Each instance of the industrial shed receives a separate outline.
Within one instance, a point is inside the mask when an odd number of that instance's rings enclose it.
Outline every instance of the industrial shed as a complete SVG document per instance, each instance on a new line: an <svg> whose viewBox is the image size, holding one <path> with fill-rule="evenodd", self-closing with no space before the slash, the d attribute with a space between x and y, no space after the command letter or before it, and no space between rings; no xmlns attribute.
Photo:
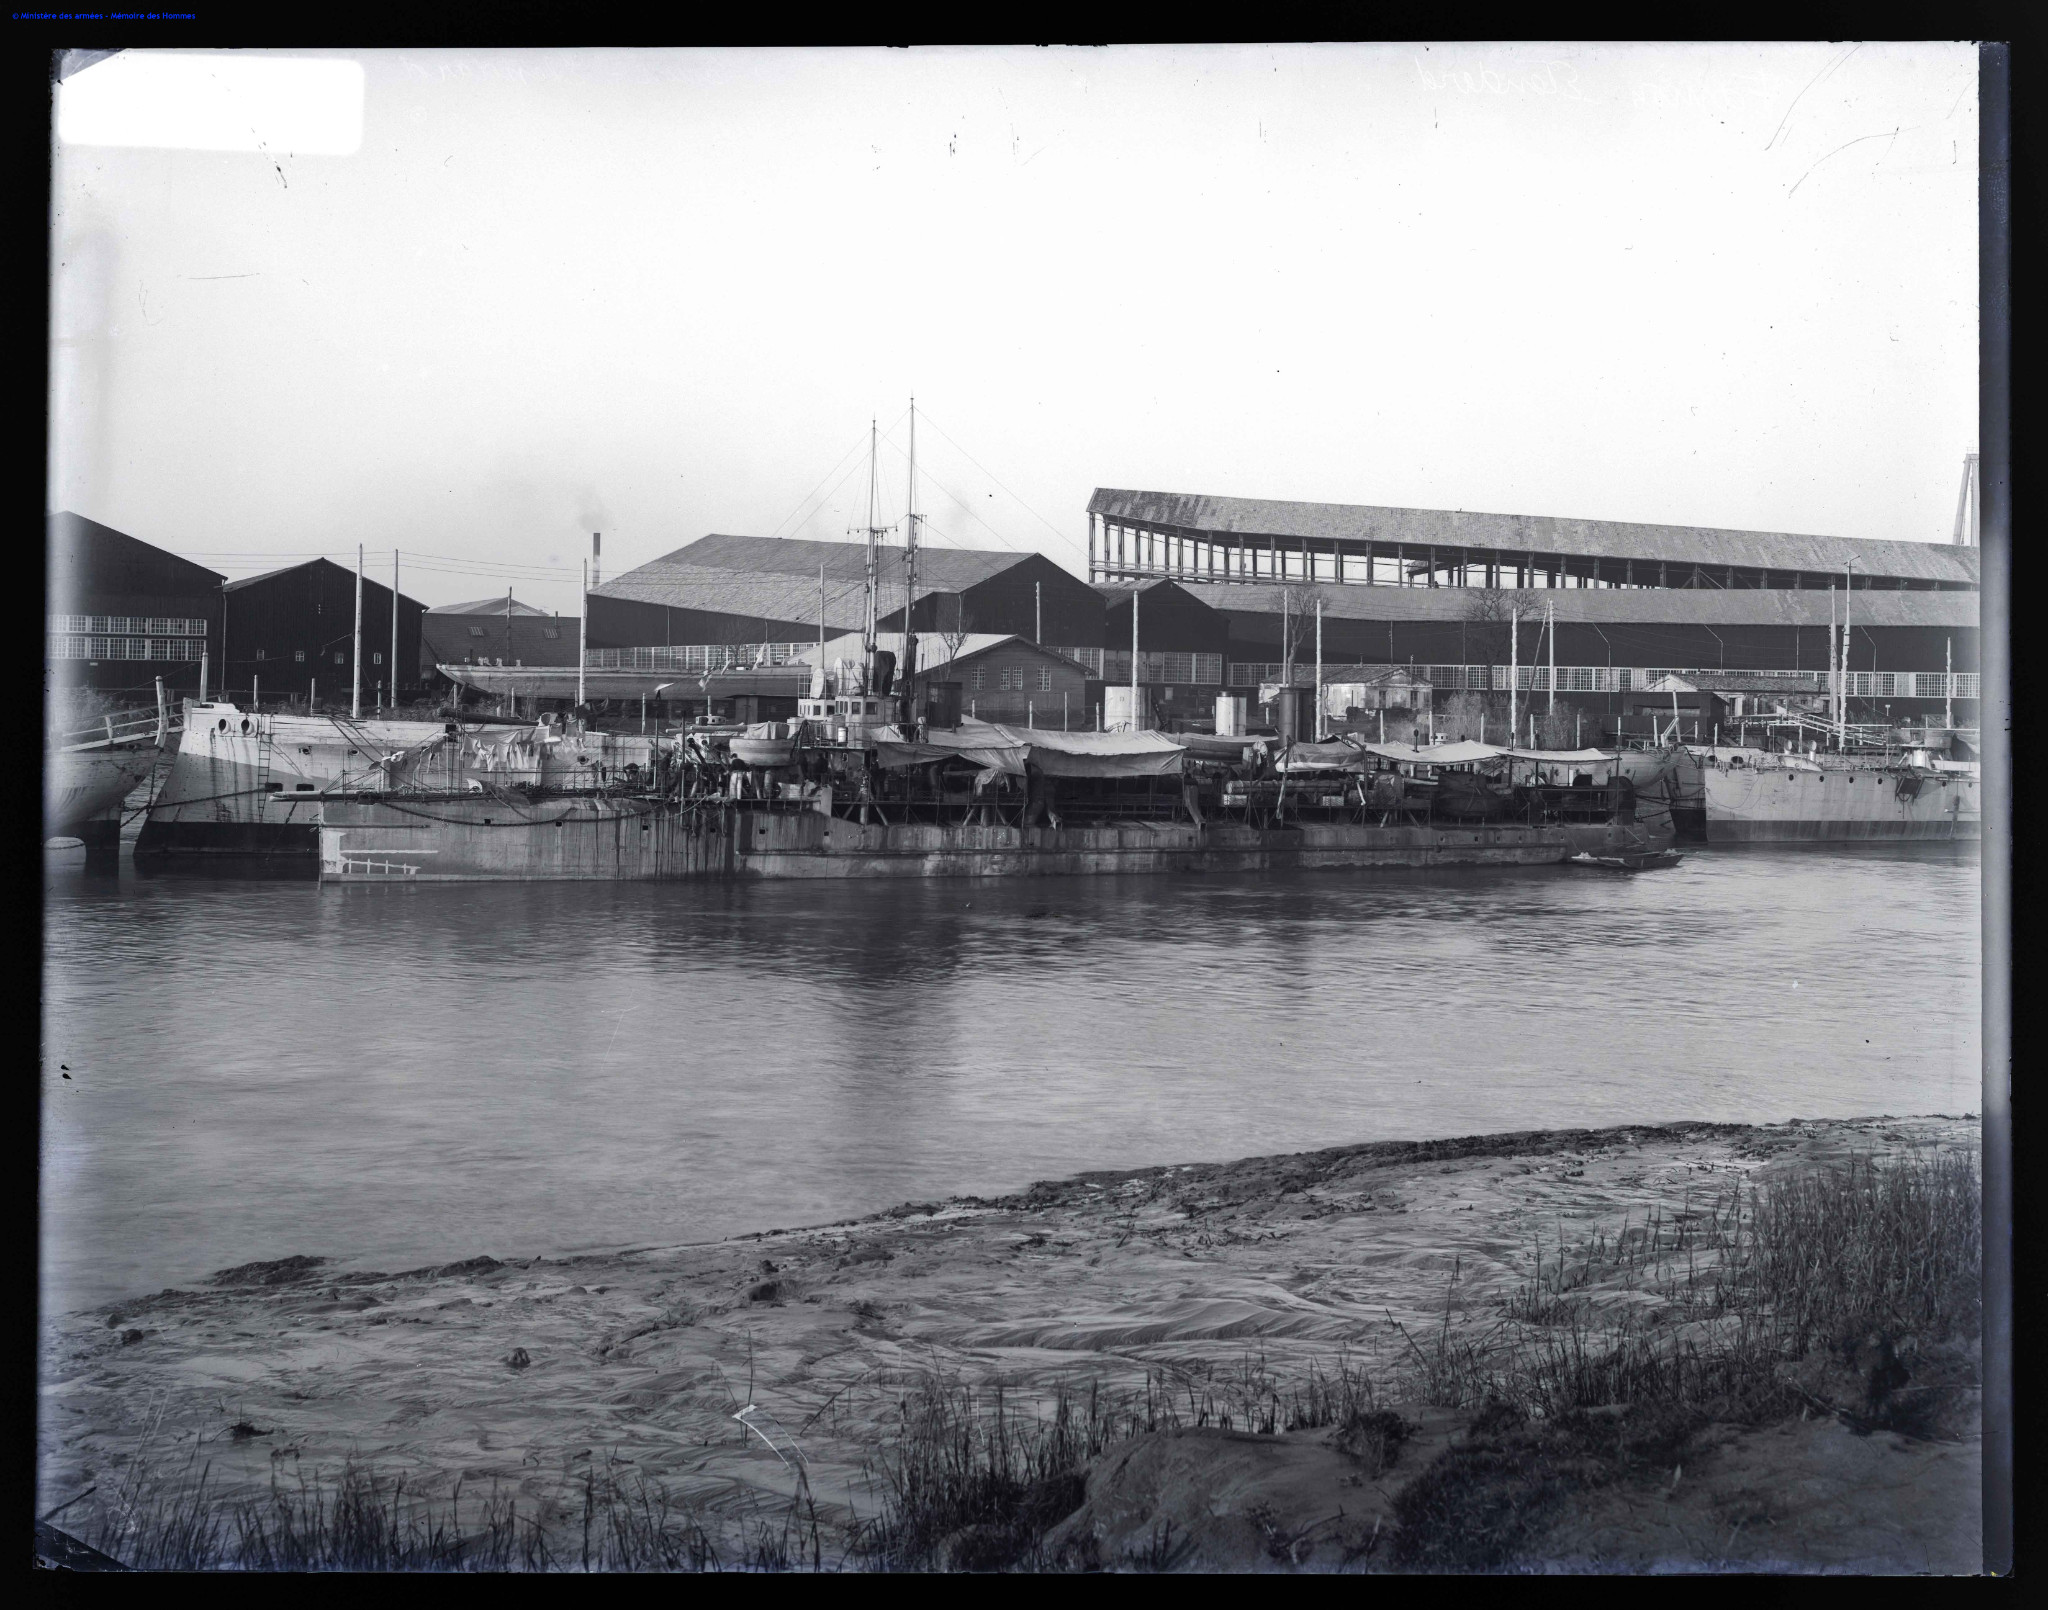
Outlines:
<svg viewBox="0 0 2048 1610"><path fill-rule="evenodd" d="M1979 587L1979 554L1973 547L1510 514L1299 502L1099 488L1088 505L1091 581L1157 577L1221 583L1324 581L1347 585L1786 590L1822 590L1847 578L1857 588L1971 592Z"/></svg>
<svg viewBox="0 0 2048 1610"><path fill-rule="evenodd" d="M223 575L76 513L65 510L46 517L47 568L46 671L51 687L85 687L133 698L153 697L156 678L175 694L198 694L203 665L219 666Z"/></svg>
<svg viewBox="0 0 2048 1610"><path fill-rule="evenodd" d="M1309 619L1321 598L1325 663L1503 665L1510 661L1508 608L1520 609L1513 658L1526 667L1550 652L1542 620L1547 606L1556 621L1556 659L1560 665L1678 667L1703 669L1821 671L1827 669L1830 614L1850 617L1850 667L1860 671L1977 671L1981 603L1976 593L1857 590L1851 598L1821 590L1546 589L1514 594L1483 589L1182 583L1182 587L1227 619L1232 666L1280 664L1283 610L1297 622ZM1306 664L1313 640L1298 634L1294 660Z"/></svg>
<svg viewBox="0 0 2048 1610"><path fill-rule="evenodd" d="M422 670L429 671L441 664L524 666L575 666L581 626L579 618L558 616L515 601L509 610L505 598L429 609L422 619Z"/></svg>
<svg viewBox="0 0 2048 1610"><path fill-rule="evenodd" d="M1086 671L1069 658L1014 634L976 633L961 635L934 633L917 637L919 690L949 686L957 692L935 701L940 708L980 721L1079 730L1095 724ZM863 653L863 637L856 632L832 639L802 655L803 663L817 665L821 656L829 673L842 662L859 662ZM900 666L904 652L902 633L877 633L877 646L893 655ZM933 701L920 697L920 705L929 709Z"/></svg>
<svg viewBox="0 0 2048 1610"><path fill-rule="evenodd" d="M865 603L866 545L712 534L590 590L588 604L590 647L607 648L799 642L862 628ZM1090 587L1040 554L926 547L919 549L914 630L1012 634L1035 642L1100 644L1102 604ZM902 630L906 575L902 547L879 549L877 575L881 630Z"/></svg>
<svg viewBox="0 0 2048 1610"><path fill-rule="evenodd" d="M227 697L309 697L318 705L346 705L353 687L356 573L323 558L225 584L221 692ZM392 697L394 680L399 695L416 693L421 685L421 628L425 605L398 593L397 678L392 657L393 589L366 576L363 580L362 695L365 708Z"/></svg>

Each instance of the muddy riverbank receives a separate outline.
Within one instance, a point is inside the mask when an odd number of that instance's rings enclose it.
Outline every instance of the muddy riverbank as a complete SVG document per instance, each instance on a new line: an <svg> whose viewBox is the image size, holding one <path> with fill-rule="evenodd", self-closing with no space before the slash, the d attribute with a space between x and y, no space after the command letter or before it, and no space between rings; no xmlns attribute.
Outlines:
<svg viewBox="0 0 2048 1610"><path fill-rule="evenodd" d="M218 1502L354 1465L431 1490L499 1491L546 1515L591 1470L655 1483L714 1524L743 1525L787 1512L802 1476L830 1533L844 1535L885 1508L885 1465L909 1395L935 1380L1045 1406L1063 1389L1172 1400L1175 1423L1091 1466L1084 1510L1063 1525L1096 1562L1372 1568L1402 1483L1471 1432L1474 1410L1428 1404L1417 1339L1485 1323L1552 1258L1651 1221L1675 1223L1788 1170L1852 1158L1975 1154L1975 1119L1921 1116L1750 1126L1700 1124L1500 1135L1082 1175L1008 1197L909 1204L854 1222L578 1258L532 1259L492 1246L428 1270L331 1274L313 1247L291 1260L224 1271L209 1283L45 1319L42 1336L39 1512L93 1489L65 1518L83 1536L102 1530L141 1470L156 1488L205 1476ZM1829 1411L1823 1384L1806 1419L1710 1434L1681 1474L1605 1487L1551 1522L1560 1562L1956 1571L1976 1568L1977 1442L1956 1417L1931 1437L1859 1430ZM1349 1374L1405 1418L1409 1446L1389 1469L1362 1468L1327 1427L1259 1436L1260 1419L1317 1375ZM1163 1532L1178 1523L1183 1552L1145 1556Z"/></svg>

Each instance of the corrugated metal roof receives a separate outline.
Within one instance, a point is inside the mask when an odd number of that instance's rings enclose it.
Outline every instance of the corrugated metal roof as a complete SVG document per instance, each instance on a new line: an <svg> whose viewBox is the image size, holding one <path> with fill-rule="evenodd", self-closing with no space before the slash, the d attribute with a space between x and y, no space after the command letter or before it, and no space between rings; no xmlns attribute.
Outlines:
<svg viewBox="0 0 2048 1610"><path fill-rule="evenodd" d="M918 667L920 675L966 661L1009 643L1043 655L1072 670L1073 663L1053 649L1036 644L1015 634L967 633L955 644L939 633L920 632L918 636ZM823 660L828 668L843 660L859 660L863 651L863 636L856 631L829 640L823 647ZM900 663L903 653L902 633L877 632L877 646L892 653ZM806 665L817 664L820 651L814 646L797 657Z"/></svg>
<svg viewBox="0 0 2048 1610"><path fill-rule="evenodd" d="M1962 546L1506 514L1261 500L1098 487L1088 505L1089 512L1112 520L1192 532L1317 541L1354 540L1545 555L1837 573L1852 565L1859 575L1978 585L1978 550Z"/></svg>
<svg viewBox="0 0 2048 1610"><path fill-rule="evenodd" d="M237 591L293 572L331 563L324 559L316 558L255 575L226 582L222 591Z"/></svg>
<svg viewBox="0 0 2048 1610"><path fill-rule="evenodd" d="M815 578L820 565L826 565L828 578L835 574L855 578L864 575L865 544L718 534L710 534L653 562L761 574L782 574ZM1023 552L961 549L926 545L919 549L919 581L929 579L941 590L958 590L997 575L1032 556ZM882 564L899 572L904 551L899 541L881 547Z"/></svg>
<svg viewBox="0 0 2048 1610"><path fill-rule="evenodd" d="M828 582L863 583L866 563L865 544L711 534L591 590L602 595L665 601L654 594L703 585L722 577L779 583L799 589L809 582L815 611L816 582L822 566ZM925 546L918 551L919 594L960 591L1005 572L1033 556L1029 553L985 551ZM878 573L884 585L900 587L905 555L901 544L887 544L878 552Z"/></svg>
<svg viewBox="0 0 2048 1610"><path fill-rule="evenodd" d="M816 622L819 611L819 569L825 569L827 629L857 628L864 614L865 545L712 534L590 590L596 596L775 620ZM1033 554L925 547L919 549L917 598L959 592L1005 572ZM905 558L902 546L885 546L877 556L882 613L901 608Z"/></svg>
<svg viewBox="0 0 2048 1610"><path fill-rule="evenodd" d="M433 615L493 615L503 618L508 612L508 601L501 597L483 599L467 603L436 606L427 612ZM544 617L550 612L519 602L515 599L509 604L509 613L515 617Z"/></svg>
<svg viewBox="0 0 2048 1610"><path fill-rule="evenodd" d="M819 615L819 589L815 570L809 578L787 574L745 573L655 562L591 590L592 596L775 621L801 622L814 627ZM859 626L864 613L864 582L859 572L854 577L828 576L826 595L826 623L829 630L847 630ZM897 599L900 605L901 575L896 578ZM889 607L886 585L883 594L885 613Z"/></svg>
<svg viewBox="0 0 2048 1610"><path fill-rule="evenodd" d="M1827 590L1757 589L1594 589L1560 588L1521 592L1526 620L1550 604L1559 623L1734 626L1827 626L1832 598ZM1283 589L1295 595L1291 608L1307 614L1320 594L1326 619L1414 622L1473 620L1487 595L1479 588L1304 585L1180 583L1184 590L1224 613L1280 616ZM1938 592L1872 588L1856 590L1847 608L1854 625L1870 627L1911 626L1962 629L1980 626L1980 595L1970 592ZM1832 594L1836 619L1843 611L1843 594Z"/></svg>

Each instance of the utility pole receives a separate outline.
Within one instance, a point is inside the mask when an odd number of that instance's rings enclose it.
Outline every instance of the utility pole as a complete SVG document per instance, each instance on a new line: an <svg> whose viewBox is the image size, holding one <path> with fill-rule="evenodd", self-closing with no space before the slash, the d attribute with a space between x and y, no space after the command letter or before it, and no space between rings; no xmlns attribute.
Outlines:
<svg viewBox="0 0 2048 1610"><path fill-rule="evenodd" d="M1042 584L1034 581L1034 642L1042 646L1043 641L1042 622Z"/></svg>
<svg viewBox="0 0 2048 1610"><path fill-rule="evenodd" d="M1945 656L1944 703L1944 724L1946 728L1953 730L1953 641L1951 637L1946 640Z"/></svg>
<svg viewBox="0 0 2048 1610"><path fill-rule="evenodd" d="M1291 623L1291 591L1282 586L1282 628L1283 674L1280 700L1281 734L1284 743L1291 743L1298 738L1298 716L1295 709L1292 680L1293 664L1293 639Z"/></svg>
<svg viewBox="0 0 2048 1610"><path fill-rule="evenodd" d="M352 685L351 720L359 720L361 715L361 690L363 579L364 549L359 543L355 588L354 627L352 645Z"/></svg>
<svg viewBox="0 0 2048 1610"><path fill-rule="evenodd" d="M579 650L577 684L577 703L579 707L586 704L586 681L588 602L590 578L590 564L586 561L582 568L581 595L581 613L579 621Z"/></svg>
<svg viewBox="0 0 2048 1610"><path fill-rule="evenodd" d="M400 555L395 547L391 607L390 659L389 678L392 713L396 715L397 703L397 683L399 632L399 575Z"/></svg>
<svg viewBox="0 0 2048 1610"><path fill-rule="evenodd" d="M1323 636L1322 631L1323 599L1319 592L1316 597L1315 634L1315 714L1313 729L1316 742L1321 743L1324 737L1323 657Z"/></svg>
<svg viewBox="0 0 2048 1610"><path fill-rule="evenodd" d="M1131 731L1139 731L1139 587L1134 583L1132 594L1132 616L1133 620L1131 674Z"/></svg>
<svg viewBox="0 0 2048 1610"><path fill-rule="evenodd" d="M1549 685L1547 710L1551 715L1555 714L1556 678L1554 604L1546 599L1546 627L1549 651L1548 676Z"/></svg>
<svg viewBox="0 0 2048 1610"><path fill-rule="evenodd" d="M1510 701L1510 718L1508 726L1509 745L1511 749L1515 739L1517 706L1518 654L1518 611L1511 604L1510 621L1510 655L1511 659L1509 687Z"/></svg>

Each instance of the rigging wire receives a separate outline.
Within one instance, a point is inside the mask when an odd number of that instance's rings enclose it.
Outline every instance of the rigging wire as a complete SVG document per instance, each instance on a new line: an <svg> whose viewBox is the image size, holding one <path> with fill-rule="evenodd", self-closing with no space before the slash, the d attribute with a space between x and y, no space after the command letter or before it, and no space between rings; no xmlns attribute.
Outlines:
<svg viewBox="0 0 2048 1610"><path fill-rule="evenodd" d="M1080 539L1062 530L1041 514L978 461L927 413L927 423L989 479L1062 541L1079 552L1085 553L1085 547Z"/></svg>

